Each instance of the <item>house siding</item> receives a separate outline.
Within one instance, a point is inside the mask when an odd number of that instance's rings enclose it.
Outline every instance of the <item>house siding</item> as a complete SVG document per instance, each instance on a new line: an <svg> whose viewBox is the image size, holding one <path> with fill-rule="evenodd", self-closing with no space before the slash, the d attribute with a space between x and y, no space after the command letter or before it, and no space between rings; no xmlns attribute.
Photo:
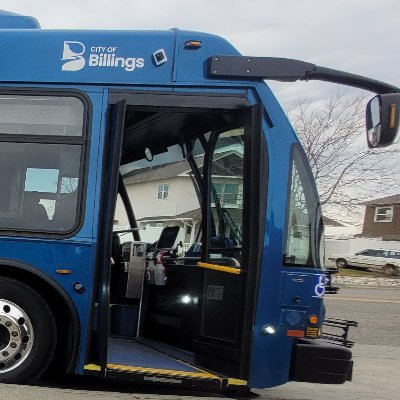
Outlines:
<svg viewBox="0 0 400 400"><path fill-rule="evenodd" d="M175 216L200 207L191 179L188 177L174 177L147 182L143 182L132 184L128 184L126 188L137 219L148 217L161 216ZM119 200L117 203L115 220L118 220L119 225L128 225L126 214L123 206ZM169 184L168 198L161 200L157 198L159 184Z"/></svg>
<svg viewBox="0 0 400 400"><path fill-rule="evenodd" d="M387 206L393 206L393 217L391 222L374 222L375 215L375 211L377 207L383 207L383 205L367 205L366 208L363 227L362 236L367 237L381 237L386 240L400 240L400 204L390 204Z"/></svg>

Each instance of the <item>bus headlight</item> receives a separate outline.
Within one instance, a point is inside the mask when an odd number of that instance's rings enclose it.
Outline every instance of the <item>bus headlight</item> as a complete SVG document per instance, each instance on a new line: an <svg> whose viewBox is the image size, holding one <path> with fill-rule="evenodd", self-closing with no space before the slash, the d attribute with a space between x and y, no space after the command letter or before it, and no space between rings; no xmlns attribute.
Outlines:
<svg viewBox="0 0 400 400"><path fill-rule="evenodd" d="M265 335L266 334L272 335L276 333L276 328L274 326L270 325L264 325L262 329L262 331Z"/></svg>

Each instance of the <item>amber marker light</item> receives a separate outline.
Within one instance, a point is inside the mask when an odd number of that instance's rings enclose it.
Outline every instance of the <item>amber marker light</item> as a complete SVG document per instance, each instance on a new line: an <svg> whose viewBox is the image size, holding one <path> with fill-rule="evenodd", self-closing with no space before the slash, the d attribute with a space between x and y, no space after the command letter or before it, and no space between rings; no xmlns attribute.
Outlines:
<svg viewBox="0 0 400 400"><path fill-rule="evenodd" d="M288 330L287 332L287 336L290 337L299 337L297 338L305 337L305 332L301 330Z"/></svg>
<svg viewBox="0 0 400 400"><path fill-rule="evenodd" d="M194 49L201 48L202 46L202 41L200 41L190 40L185 42L184 47L190 49Z"/></svg>
<svg viewBox="0 0 400 400"><path fill-rule="evenodd" d="M315 315L311 315L310 317L309 315L308 321L312 324L317 324L318 322L318 317Z"/></svg>
<svg viewBox="0 0 400 400"><path fill-rule="evenodd" d="M64 275L68 275L72 273L72 270L68 269L57 269L56 272L57 274Z"/></svg>
<svg viewBox="0 0 400 400"><path fill-rule="evenodd" d="M393 104L390 104L389 115L389 128L394 129L396 125L396 118L397 106L395 103L391 103Z"/></svg>

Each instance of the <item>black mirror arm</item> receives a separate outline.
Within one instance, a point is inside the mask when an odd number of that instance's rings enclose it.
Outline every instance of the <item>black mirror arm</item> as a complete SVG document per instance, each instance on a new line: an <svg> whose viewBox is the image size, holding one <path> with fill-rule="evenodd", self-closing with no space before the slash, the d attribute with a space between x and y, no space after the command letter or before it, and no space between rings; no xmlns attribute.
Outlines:
<svg viewBox="0 0 400 400"><path fill-rule="evenodd" d="M374 92L378 94L392 93L396 93L400 92L400 88L389 84L362 76L328 68L318 66L314 64L302 61L292 59L268 57L225 56L224 56L213 56L208 59L208 72L210 77L221 78L261 79L282 81L287 82L293 82L299 80L317 80L347 85Z"/></svg>
<svg viewBox="0 0 400 400"><path fill-rule="evenodd" d="M306 81L311 80L317 80L346 85L366 90L380 94L391 93L396 93L400 92L400 88L383 82L358 75L349 73L342 71L323 67L315 66L315 70L306 72L304 78L299 78Z"/></svg>

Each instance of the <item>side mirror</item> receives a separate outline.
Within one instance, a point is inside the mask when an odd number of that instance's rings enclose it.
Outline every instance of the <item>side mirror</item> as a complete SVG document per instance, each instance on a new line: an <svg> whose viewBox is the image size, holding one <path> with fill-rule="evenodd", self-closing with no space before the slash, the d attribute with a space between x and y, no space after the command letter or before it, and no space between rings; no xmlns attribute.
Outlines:
<svg viewBox="0 0 400 400"><path fill-rule="evenodd" d="M369 148L384 147L392 144L395 139L399 129L399 117L400 93L391 93L387 94L377 95L368 102L366 110L366 119L367 141Z"/></svg>

